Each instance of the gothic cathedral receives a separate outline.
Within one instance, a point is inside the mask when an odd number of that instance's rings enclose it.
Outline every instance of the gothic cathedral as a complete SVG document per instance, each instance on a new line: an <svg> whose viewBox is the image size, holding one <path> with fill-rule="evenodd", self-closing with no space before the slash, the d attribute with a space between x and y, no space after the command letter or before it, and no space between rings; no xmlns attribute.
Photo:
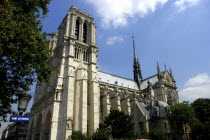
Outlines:
<svg viewBox="0 0 210 140"><path fill-rule="evenodd" d="M136 51L134 39L133 38L134 61L133 66L134 80L129 79L106 73L97 70L97 65L98 47L96 44L96 27L93 16L90 15L78 9L73 4L58 29L58 35L53 35L49 41L52 57L49 61L50 65L55 68L55 69L50 78L49 82L37 82L33 105L31 111L31 119L30 121L27 139L34 140L65 140L71 135L72 131L78 130L84 133L93 134L98 127L99 123L103 123L104 119L109 113L110 109L117 109L133 116L133 120L135 125L135 132L139 133L142 131L149 131L153 128L158 127L162 127L168 135L172 132L167 118L168 112L168 107L179 102L178 94L174 77L171 70L167 70L161 71L157 63L157 74L145 79L142 78L141 70Z"/></svg>

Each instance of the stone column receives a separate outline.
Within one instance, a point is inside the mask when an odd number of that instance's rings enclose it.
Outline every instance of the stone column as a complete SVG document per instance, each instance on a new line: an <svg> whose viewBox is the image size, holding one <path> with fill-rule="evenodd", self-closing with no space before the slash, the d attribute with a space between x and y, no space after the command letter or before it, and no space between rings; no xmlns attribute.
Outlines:
<svg viewBox="0 0 210 140"><path fill-rule="evenodd" d="M76 23L75 18L76 17L75 13L72 13L71 17L70 30L70 36L74 37L75 35L75 27Z"/></svg>
<svg viewBox="0 0 210 140"><path fill-rule="evenodd" d="M111 106L111 102L110 93L111 95L110 90L108 93L107 91L106 102L107 102L106 109L106 116L108 116L109 112L110 114Z"/></svg>
<svg viewBox="0 0 210 140"><path fill-rule="evenodd" d="M76 80L76 88L74 102L74 113L73 124L74 130L78 130L83 132L82 133L88 132L87 131L87 71L83 66L83 62L81 62L77 69Z"/></svg>
<svg viewBox="0 0 210 140"><path fill-rule="evenodd" d="M102 121L104 121L105 117L108 116L109 112L110 113L111 106L110 99L109 94L110 96L110 90L109 92L108 87L105 87L103 91L100 91L100 96L102 99L101 105L102 104L101 106L104 107L102 109L103 113L102 111L103 116L102 117Z"/></svg>
<svg viewBox="0 0 210 140"><path fill-rule="evenodd" d="M131 109L130 100L128 96L127 99L128 112L129 116L131 113Z"/></svg>
<svg viewBox="0 0 210 140"><path fill-rule="evenodd" d="M121 110L127 114L131 115L130 114L130 101L128 97L127 93L123 93L121 96Z"/></svg>
<svg viewBox="0 0 210 140"><path fill-rule="evenodd" d="M69 56L72 58L76 57L74 55L74 53L75 49L74 51L75 47L74 49L75 43L75 41L71 40L70 39L70 43L68 55Z"/></svg>
<svg viewBox="0 0 210 140"><path fill-rule="evenodd" d="M96 44L96 26L94 22L92 22L91 25L91 44Z"/></svg>
<svg viewBox="0 0 210 140"><path fill-rule="evenodd" d="M67 19L66 24L66 29L65 36L69 37L69 33L70 21L70 15L68 11L67 16L67 17L66 21Z"/></svg>
<svg viewBox="0 0 210 140"><path fill-rule="evenodd" d="M135 106L135 102L137 101L136 97L136 93L134 92L135 93L131 93L130 98L130 102L131 112L132 110Z"/></svg>
<svg viewBox="0 0 210 140"><path fill-rule="evenodd" d="M94 60L93 61L93 56L97 54L96 53L97 49L94 49L93 47L89 49L91 50L90 51L88 55L90 56L88 70L88 82L89 80L88 87L88 106L89 104L88 113L89 113L88 118L88 133L89 135L93 134L96 129L98 128L99 122L99 118L100 100L100 90L98 80L97 70L97 66Z"/></svg>
<svg viewBox="0 0 210 140"><path fill-rule="evenodd" d="M51 129L49 139L52 140L57 140L55 139L61 138L58 134L57 130L58 132L57 128L58 130L58 121L52 121L51 124Z"/></svg>
<svg viewBox="0 0 210 140"><path fill-rule="evenodd" d="M114 90L112 94L111 95L111 109L113 109L121 111L120 99L120 95L118 90Z"/></svg>
<svg viewBox="0 0 210 140"><path fill-rule="evenodd" d="M117 107L119 108L117 108L120 112L121 110L121 105L120 98L120 94L118 90L116 94L117 102Z"/></svg>
<svg viewBox="0 0 210 140"><path fill-rule="evenodd" d="M67 71L66 75L65 80L66 81L64 87L65 93L64 98L65 110L66 114L64 118L65 128L66 134L65 138L67 139L72 133L72 128L70 129L66 129L69 127L67 126L69 122L66 121L71 121L72 124L73 122L73 115L74 99L74 83L75 71L75 67L71 66L71 65L67 65ZM71 58L69 58L68 63L69 64L71 63Z"/></svg>
<svg viewBox="0 0 210 140"><path fill-rule="evenodd" d="M84 21L85 20L81 19L79 27L80 31L79 29L79 41L83 42L83 27Z"/></svg>

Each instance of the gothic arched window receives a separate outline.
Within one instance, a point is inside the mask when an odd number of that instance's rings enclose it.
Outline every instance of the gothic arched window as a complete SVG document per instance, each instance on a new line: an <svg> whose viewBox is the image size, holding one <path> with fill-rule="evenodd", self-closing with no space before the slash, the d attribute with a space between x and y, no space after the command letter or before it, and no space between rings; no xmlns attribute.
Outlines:
<svg viewBox="0 0 210 140"><path fill-rule="evenodd" d="M83 42L85 42L86 44L87 40L87 26L85 22L83 25Z"/></svg>
<svg viewBox="0 0 210 140"><path fill-rule="evenodd" d="M88 51L84 51L83 54L83 61L88 62Z"/></svg>
<svg viewBox="0 0 210 140"><path fill-rule="evenodd" d="M75 50L75 59L79 59L79 51L76 47Z"/></svg>
<svg viewBox="0 0 210 140"><path fill-rule="evenodd" d="M77 40L79 40L79 23L80 25L78 18L76 21L75 34Z"/></svg>

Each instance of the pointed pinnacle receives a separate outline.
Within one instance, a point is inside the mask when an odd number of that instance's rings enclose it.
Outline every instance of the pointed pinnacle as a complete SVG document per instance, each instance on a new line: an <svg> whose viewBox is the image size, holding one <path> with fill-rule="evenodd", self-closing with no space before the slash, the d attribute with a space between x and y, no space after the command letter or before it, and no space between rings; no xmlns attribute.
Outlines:
<svg viewBox="0 0 210 140"><path fill-rule="evenodd" d="M170 75L173 79L173 74L171 68L169 68L170 72Z"/></svg>
<svg viewBox="0 0 210 140"><path fill-rule="evenodd" d="M157 73L159 76L160 72L160 68L157 60Z"/></svg>
<svg viewBox="0 0 210 140"><path fill-rule="evenodd" d="M166 63L165 65L164 63L165 71L167 71L166 67Z"/></svg>

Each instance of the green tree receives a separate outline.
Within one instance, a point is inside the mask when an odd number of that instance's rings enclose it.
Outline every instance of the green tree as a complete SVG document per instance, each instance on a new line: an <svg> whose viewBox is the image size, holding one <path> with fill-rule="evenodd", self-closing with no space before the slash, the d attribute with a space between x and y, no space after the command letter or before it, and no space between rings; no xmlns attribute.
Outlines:
<svg viewBox="0 0 210 140"><path fill-rule="evenodd" d="M89 139L86 134L84 134L80 131L73 131L71 136L68 137L68 140L89 140Z"/></svg>
<svg viewBox="0 0 210 140"><path fill-rule="evenodd" d="M196 117L203 123L209 121L210 121L210 99L206 99L200 98L196 100L191 104L196 114Z"/></svg>
<svg viewBox="0 0 210 140"><path fill-rule="evenodd" d="M160 129L151 129L149 132L143 131L135 137L137 138L135 139L144 139L159 140L169 140L166 135L165 131L164 130L159 128Z"/></svg>
<svg viewBox="0 0 210 140"><path fill-rule="evenodd" d="M199 121L195 123L191 127L191 135L193 140L209 140L210 138L210 99L203 99L201 98L196 100L190 105L192 106Z"/></svg>
<svg viewBox="0 0 210 140"><path fill-rule="evenodd" d="M154 129L150 130L150 132L148 134L150 139L153 140L167 140L166 134L165 134L164 130L160 129Z"/></svg>
<svg viewBox="0 0 210 140"><path fill-rule="evenodd" d="M93 134L91 138L93 139L91 140L110 140L111 136L111 135L107 130L103 129L97 129L95 133Z"/></svg>
<svg viewBox="0 0 210 140"><path fill-rule="evenodd" d="M134 136L134 125L132 121L132 117L128 115L121 111L117 110L111 110L110 113L105 119L104 123L100 125L99 129L103 129L109 132L113 138L120 139L133 138Z"/></svg>
<svg viewBox="0 0 210 140"><path fill-rule="evenodd" d="M42 34L42 26L41 21L47 13L48 11L47 5L49 4L50 0L1 0L0 3L0 120L4 119L7 113L11 113L11 104L16 103L17 99L17 95L23 92L28 89L31 84L36 81L37 76L39 81L44 81L51 74L52 68L46 63L50 56L49 53L48 41L46 39L46 35Z"/></svg>
<svg viewBox="0 0 210 140"><path fill-rule="evenodd" d="M173 127L176 131L176 132L180 134L180 138L182 139L182 135L185 134L185 138L188 139L188 137L187 133L184 133L188 131L188 126L192 126L195 121L196 123L197 119L195 116L195 113L193 109L190 105L189 102L184 101L184 102L179 104L175 104L175 105L170 107L170 112L171 112L169 116L169 120L173 126Z"/></svg>

